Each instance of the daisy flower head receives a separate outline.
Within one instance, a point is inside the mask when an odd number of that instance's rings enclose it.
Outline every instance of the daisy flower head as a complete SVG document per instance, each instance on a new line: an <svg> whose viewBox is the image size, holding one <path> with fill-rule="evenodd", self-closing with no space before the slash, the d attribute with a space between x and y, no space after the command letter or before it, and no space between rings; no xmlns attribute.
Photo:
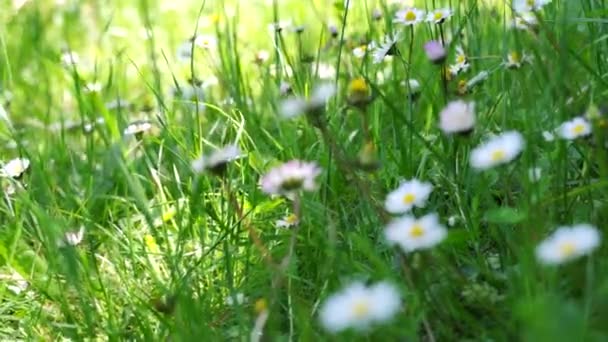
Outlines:
<svg viewBox="0 0 608 342"><path fill-rule="evenodd" d="M381 44L374 48L373 53L373 63L377 64L382 62L388 56L395 55L396 51L396 44L401 38L400 32L393 35L388 33L384 38L383 42Z"/></svg>
<svg viewBox="0 0 608 342"><path fill-rule="evenodd" d="M63 237L63 239L58 242L58 246L60 247L71 246L75 246L81 243L83 239L85 230L84 227L80 227L79 231L74 231L66 232Z"/></svg>
<svg viewBox="0 0 608 342"><path fill-rule="evenodd" d="M291 196L301 190L306 191L313 191L317 189L316 177L322 172L315 162L308 162L297 160L292 160L274 168L261 178L260 183L262 191L271 195L278 195Z"/></svg>
<svg viewBox="0 0 608 342"><path fill-rule="evenodd" d="M428 249L436 245L445 239L447 235L447 230L439 221L438 214L432 213L419 218L410 215L406 215L390 222L385 229L385 237L390 245L398 245L406 253L412 252L418 250Z"/></svg>
<svg viewBox="0 0 608 342"><path fill-rule="evenodd" d="M513 0L513 10L518 13L523 13L536 11L540 10L547 4L551 2L551 0Z"/></svg>
<svg viewBox="0 0 608 342"><path fill-rule="evenodd" d="M362 77L357 77L350 81L348 86L347 93L347 99L348 103L354 106L364 106L370 103L372 98L371 94L371 90L365 79Z"/></svg>
<svg viewBox="0 0 608 342"><path fill-rule="evenodd" d="M277 220L276 223L276 227L281 228L290 228L298 225L300 221L298 216L292 213L286 216L282 219Z"/></svg>
<svg viewBox="0 0 608 342"><path fill-rule="evenodd" d="M352 52L355 57L359 58L363 58L370 52L368 51L373 51L376 47L376 43L372 41L372 42L364 44L362 44L354 48Z"/></svg>
<svg viewBox="0 0 608 342"><path fill-rule="evenodd" d="M473 168L480 170L484 170L508 163L515 159L522 151L525 145L525 141L522 135L516 131L508 131L492 138L488 140L472 150L471 155L470 163Z"/></svg>
<svg viewBox="0 0 608 342"><path fill-rule="evenodd" d="M516 51L512 51L507 54L507 56L506 60L504 63L505 67L509 69L518 69L522 67L524 63L530 63L532 59L531 56L528 55L524 53L522 54Z"/></svg>
<svg viewBox="0 0 608 342"><path fill-rule="evenodd" d="M313 89L312 93L309 99L306 99L302 97L294 96L281 101L279 108L280 115L284 118L292 118L304 114L319 114L320 111L324 109L327 102L331 97L335 95L336 89L333 83L322 83Z"/></svg>
<svg viewBox="0 0 608 342"><path fill-rule="evenodd" d="M414 179L400 183L399 187L388 194L385 200L385 208L389 213L396 214L404 213L409 211L414 207L424 207L431 193L433 188L432 184L415 179Z"/></svg>
<svg viewBox="0 0 608 342"><path fill-rule="evenodd" d="M510 27L513 29L522 30L529 30L534 28L538 25L538 21L536 17L533 13L529 12L524 12L522 13L517 13L513 19Z"/></svg>
<svg viewBox="0 0 608 342"><path fill-rule="evenodd" d="M403 24L401 25L410 26L415 25L423 21L425 17L425 11L415 8L407 8L396 12L395 18L393 20L394 23Z"/></svg>
<svg viewBox="0 0 608 342"><path fill-rule="evenodd" d="M553 234L538 245L536 249L536 255L538 260L542 263L548 265L554 265L564 263L575 259L585 255L589 254L599 246L601 241L601 236L599 230L594 226L587 224L579 224L570 227L568 226L559 227Z"/></svg>
<svg viewBox="0 0 608 342"><path fill-rule="evenodd" d="M409 97L413 100L417 99L421 92L421 85L419 81L415 79L410 79L408 80L404 80L400 83L408 92Z"/></svg>
<svg viewBox="0 0 608 342"><path fill-rule="evenodd" d="M448 8L443 8L441 9L437 9L432 11L428 13L427 17L427 21L433 23L437 24L441 24L445 22L448 18L450 18L453 14L452 10Z"/></svg>
<svg viewBox="0 0 608 342"><path fill-rule="evenodd" d="M26 158L16 158L9 161L1 167L0 172L0 177L10 178L17 179L21 178L29 168L30 164L30 160Z"/></svg>
<svg viewBox="0 0 608 342"><path fill-rule="evenodd" d="M562 123L558 129L558 135L563 139L572 140L590 135L592 131L591 125L588 120L582 117L577 117L569 121Z"/></svg>
<svg viewBox="0 0 608 342"><path fill-rule="evenodd" d="M451 134L456 133L465 134L470 133L473 129L476 121L475 110L475 102L466 102L461 100L457 100L449 103L440 113L440 119L439 128L446 134Z"/></svg>
<svg viewBox="0 0 608 342"><path fill-rule="evenodd" d="M387 282L381 282L368 286L360 282L354 282L328 298L322 305L319 318L323 327L330 332L335 333L351 328L358 330L364 330L375 324L383 323L391 319L401 309L401 299L398 289L393 285Z"/></svg>
<svg viewBox="0 0 608 342"><path fill-rule="evenodd" d="M140 138L143 134L152 130L153 126L152 122L147 120L139 120L131 123L124 129L123 134L126 136L135 136L136 138Z"/></svg>
<svg viewBox="0 0 608 342"><path fill-rule="evenodd" d="M261 65L267 62L270 58L270 53L266 50L260 50L255 53L254 60L255 64L260 65Z"/></svg>
<svg viewBox="0 0 608 342"><path fill-rule="evenodd" d="M214 174L219 175L223 174L226 170L227 164L230 162L240 158L242 154L238 146L233 143L222 148L214 150L211 154L202 156L199 158L193 161L191 165L194 172L199 174L208 170L209 171Z"/></svg>

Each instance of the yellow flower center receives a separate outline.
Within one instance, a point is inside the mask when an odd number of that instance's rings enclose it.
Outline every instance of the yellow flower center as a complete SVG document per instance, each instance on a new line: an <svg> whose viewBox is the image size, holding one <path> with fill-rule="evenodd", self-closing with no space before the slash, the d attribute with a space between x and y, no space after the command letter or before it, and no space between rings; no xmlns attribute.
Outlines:
<svg viewBox="0 0 608 342"><path fill-rule="evenodd" d="M349 92L354 93L364 93L368 92L369 89L367 84L364 78L360 77L351 81L349 85Z"/></svg>
<svg viewBox="0 0 608 342"><path fill-rule="evenodd" d="M285 218L285 222L291 225L292 225L298 222L298 219L297 215L293 214L290 214Z"/></svg>
<svg viewBox="0 0 608 342"><path fill-rule="evenodd" d="M256 301L254 305L254 309L257 314L259 314L268 309L268 302L263 298L261 298Z"/></svg>
<svg viewBox="0 0 608 342"><path fill-rule="evenodd" d="M509 57L512 63L519 63L521 58L518 52L511 52Z"/></svg>
<svg viewBox="0 0 608 342"><path fill-rule="evenodd" d="M498 161L504 160L504 159L506 155L504 150L496 150L492 152L491 156L491 160L495 162Z"/></svg>
<svg viewBox="0 0 608 342"><path fill-rule="evenodd" d="M456 56L456 63L459 64L464 64L466 61L466 56L462 54Z"/></svg>
<svg viewBox="0 0 608 342"><path fill-rule="evenodd" d="M585 126L581 124L577 124L572 128L572 132L575 134L582 134L585 130Z"/></svg>
<svg viewBox="0 0 608 342"><path fill-rule="evenodd" d="M417 18L416 13L413 11L410 10L406 12L404 17L406 21L415 21Z"/></svg>
<svg viewBox="0 0 608 342"><path fill-rule="evenodd" d="M353 306L352 311L353 309L353 313L356 318L361 318L365 316L369 313L370 309L370 306L368 301L364 300L358 300Z"/></svg>
<svg viewBox="0 0 608 342"><path fill-rule="evenodd" d="M535 4L535 0L527 0L527 5L530 6L534 6Z"/></svg>
<svg viewBox="0 0 608 342"><path fill-rule="evenodd" d="M411 193L408 193L404 195L402 200L404 204L411 204L415 201L416 197L415 195Z"/></svg>
<svg viewBox="0 0 608 342"><path fill-rule="evenodd" d="M414 238L418 238L422 237L425 233L424 227L417 223L415 223L409 232L410 237Z"/></svg>
<svg viewBox="0 0 608 342"><path fill-rule="evenodd" d="M570 242L566 242L562 244L561 244L559 248L560 252L563 255L561 256L567 257L573 255L576 251L576 247L574 243Z"/></svg>
<svg viewBox="0 0 608 342"><path fill-rule="evenodd" d="M434 13L434 20L437 21L443 19L443 13L439 11Z"/></svg>

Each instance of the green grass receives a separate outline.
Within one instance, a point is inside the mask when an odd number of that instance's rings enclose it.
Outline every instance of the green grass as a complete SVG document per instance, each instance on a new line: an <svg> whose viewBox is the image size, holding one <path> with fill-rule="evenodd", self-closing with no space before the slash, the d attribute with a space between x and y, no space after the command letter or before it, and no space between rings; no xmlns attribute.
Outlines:
<svg viewBox="0 0 608 342"><path fill-rule="evenodd" d="M592 138L546 142L541 133L606 102L608 81L607 9L605 0L554 1L539 12L540 22L535 32L511 30L509 1L449 1L456 14L441 27L452 38L447 63L453 62L456 45L464 46L472 69L450 80L445 94L440 68L427 61L422 44L438 36L437 27L426 23L416 26L412 40L408 29L397 46L401 54L379 64L353 57L352 48L401 28L391 22L396 7L383 1L353 0L350 10L329 1L200 1L65 1L29 1L17 10L11 0L0 0L0 100L10 119L0 121L0 149L3 162L22 156L32 161L28 172L19 180L3 178L1 186L21 189L0 200L0 340L110 339L193 341L248 340L263 300L270 315L263 329L265 341L369 340L600 341L608 339L608 251L602 244L593 254L553 268L537 262L534 248L558 226L589 222L606 233L608 170L605 121L595 119ZM446 240L432 249L406 254L386 243L382 233L389 217L382 209L384 197L403 180L416 177L435 185L426 207L413 209L417 216L436 211L444 224L456 217ZM324 300L354 280L390 282L398 286L404 305L392 320L362 332L326 333L317 318ZM273 166L292 159L315 161L323 168L317 191L302 194L298 230L277 229L274 222L292 211L292 201L262 193L258 180ZM332 65L338 73L324 82L336 82L339 91L329 102L320 125L302 116L289 121L279 119L279 83L288 81L296 95L307 95L319 82L318 65ZM470 151L491 133L519 130L527 141L520 159L481 173L469 167ZM447 102L460 98L475 101L478 120L474 133L465 137L447 137L437 128L438 114ZM230 164L224 177L193 173L190 163L202 154L229 143L237 143L246 156ZM363 111L347 106L348 82L363 76L373 90L374 100ZM193 60L178 62L175 50L197 31L217 38L217 45L207 50L195 48ZM186 86L191 78L206 81L204 113L194 103L174 98L172 88ZM369 138L381 168L367 173L353 165ZM137 119L151 120L156 128L139 139L123 137L123 129ZM517 70L506 70L502 63L512 50L527 52L534 60ZM457 95L458 83L486 70L490 77L465 95ZM266 27L275 20L290 20L306 29L299 35L287 29L276 35ZM60 247L56 242L83 226L85 239L77 246ZM411 77L421 81L420 96L412 100L401 82ZM60 62L64 50L79 54L79 63L73 66ZM417 1L418 7L430 9L448 5L448 1ZM271 59L259 65L253 62L257 51L268 50ZM531 182L527 174L532 167L542 168L541 181ZM226 305L226 300L241 293L248 299L241 305ZM99 119L105 120L88 134L79 125ZM107 104L121 97L129 105L110 109ZM332 39L326 25L330 22L338 26L338 37ZM100 82L101 91L86 92L85 84ZM375 8L384 13L378 22L370 17ZM19 278L27 281L27 288L16 292ZM293 75L271 71L291 67Z"/></svg>

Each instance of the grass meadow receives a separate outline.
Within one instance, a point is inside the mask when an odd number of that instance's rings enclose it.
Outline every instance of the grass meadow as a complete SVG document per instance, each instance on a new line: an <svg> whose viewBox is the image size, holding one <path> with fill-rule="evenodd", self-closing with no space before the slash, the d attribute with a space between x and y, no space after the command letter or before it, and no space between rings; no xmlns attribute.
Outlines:
<svg viewBox="0 0 608 342"><path fill-rule="evenodd" d="M0 341L19 340L280 341L608 341L608 249L602 241L608 223L608 7L605 0L339 0L205 0L0 0L0 186Z"/></svg>

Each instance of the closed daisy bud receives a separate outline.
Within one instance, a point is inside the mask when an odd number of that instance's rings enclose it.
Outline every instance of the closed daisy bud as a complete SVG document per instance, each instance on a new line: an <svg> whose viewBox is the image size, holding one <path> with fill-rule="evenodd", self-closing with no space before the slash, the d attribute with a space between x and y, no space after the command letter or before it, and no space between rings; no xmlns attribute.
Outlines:
<svg viewBox="0 0 608 342"><path fill-rule="evenodd" d="M334 95L336 90L334 85L330 83L324 83L314 88L311 96L308 100L302 97L291 97L286 99L281 102L279 112L282 117L287 118L292 118L302 114L306 114L316 118L324 110L328 100Z"/></svg>
<svg viewBox="0 0 608 342"><path fill-rule="evenodd" d="M68 232L65 233L63 239L58 242L58 246L60 247L71 246L75 246L81 243L83 239L85 230L84 231L84 227L81 227L78 231L74 231Z"/></svg>
<svg viewBox="0 0 608 342"><path fill-rule="evenodd" d="M447 235L447 230L444 226L440 224L437 214L429 214L420 218L408 215L402 217L394 220L388 224L385 230L385 236L388 242L400 246L405 253L412 252L418 250L429 249L444 240Z"/></svg>
<svg viewBox="0 0 608 342"><path fill-rule="evenodd" d="M559 227L552 235L538 245L536 249L536 256L541 263L549 265L554 265L564 263L589 254L600 245L601 238L600 233L597 228L588 224L581 224L570 227Z"/></svg>
<svg viewBox="0 0 608 342"><path fill-rule="evenodd" d="M25 172L29 169L30 163L29 159L25 158L17 158L11 160L2 166L0 170L0 177L12 178L17 179L21 178Z"/></svg>
<svg viewBox="0 0 608 342"><path fill-rule="evenodd" d="M489 76L489 75L488 71L481 71L475 76L468 81L467 80L466 87L468 89L470 89L481 83L486 80Z"/></svg>
<svg viewBox="0 0 608 342"><path fill-rule="evenodd" d="M316 177L322 172L316 163L293 160L272 169L265 175L261 178L260 183L263 192L269 194L290 196L302 190L307 191L311 191L316 190L317 186L316 181Z"/></svg>
<svg viewBox="0 0 608 342"><path fill-rule="evenodd" d="M470 133L474 128L476 119L475 112L475 103L459 100L450 102L440 113L440 119L439 128L446 134L455 134L453 133L465 134Z"/></svg>
<svg viewBox="0 0 608 342"><path fill-rule="evenodd" d="M320 319L321 323L325 329L331 332L339 332L351 328L357 330L365 330L375 324L386 322L391 319L401 308L401 300L398 290L392 284L385 282L377 283L371 286L367 286L360 282L356 282L349 285L339 292L330 296L321 306L320 315Z"/></svg>
<svg viewBox="0 0 608 342"><path fill-rule="evenodd" d="M348 86L347 95L347 100L349 104L359 107L363 107L370 103L372 99L371 90L365 79L362 77L357 77L350 82Z"/></svg>
<svg viewBox="0 0 608 342"><path fill-rule="evenodd" d="M473 168L481 170L489 169L499 165L505 164L515 159L523 150L525 143L523 136L518 131L509 131L494 137L483 143L479 146L472 150L471 155L470 163Z"/></svg>
<svg viewBox="0 0 608 342"><path fill-rule="evenodd" d="M361 150L358 155L357 164L362 170L368 171L372 171L377 170L380 165L377 155L376 150L374 143L370 141L365 144Z"/></svg>
<svg viewBox="0 0 608 342"><path fill-rule="evenodd" d="M238 146L232 144L213 151L210 155L201 157L192 162L192 168L197 173L202 173L208 170L214 174L221 175L226 171L226 167L228 163L243 156Z"/></svg>
<svg viewBox="0 0 608 342"><path fill-rule="evenodd" d="M255 61L256 64L261 65L265 63L269 60L270 56L270 54L268 51L264 50L259 50L261 51L256 52L254 61Z"/></svg>
<svg viewBox="0 0 608 342"><path fill-rule="evenodd" d="M591 125L585 118L581 117L577 117L569 121L563 123L558 129L558 134L562 139L571 140L590 135L592 130Z"/></svg>
<svg viewBox="0 0 608 342"><path fill-rule="evenodd" d="M385 201L385 208L389 213L398 214L404 213L409 211L414 207L424 207L433 188L432 184L413 179L413 180L402 182L399 187L388 194Z"/></svg>
<svg viewBox="0 0 608 342"><path fill-rule="evenodd" d="M337 38L339 35L338 27L335 25L332 24L328 26L328 30L330 34L331 38Z"/></svg>

